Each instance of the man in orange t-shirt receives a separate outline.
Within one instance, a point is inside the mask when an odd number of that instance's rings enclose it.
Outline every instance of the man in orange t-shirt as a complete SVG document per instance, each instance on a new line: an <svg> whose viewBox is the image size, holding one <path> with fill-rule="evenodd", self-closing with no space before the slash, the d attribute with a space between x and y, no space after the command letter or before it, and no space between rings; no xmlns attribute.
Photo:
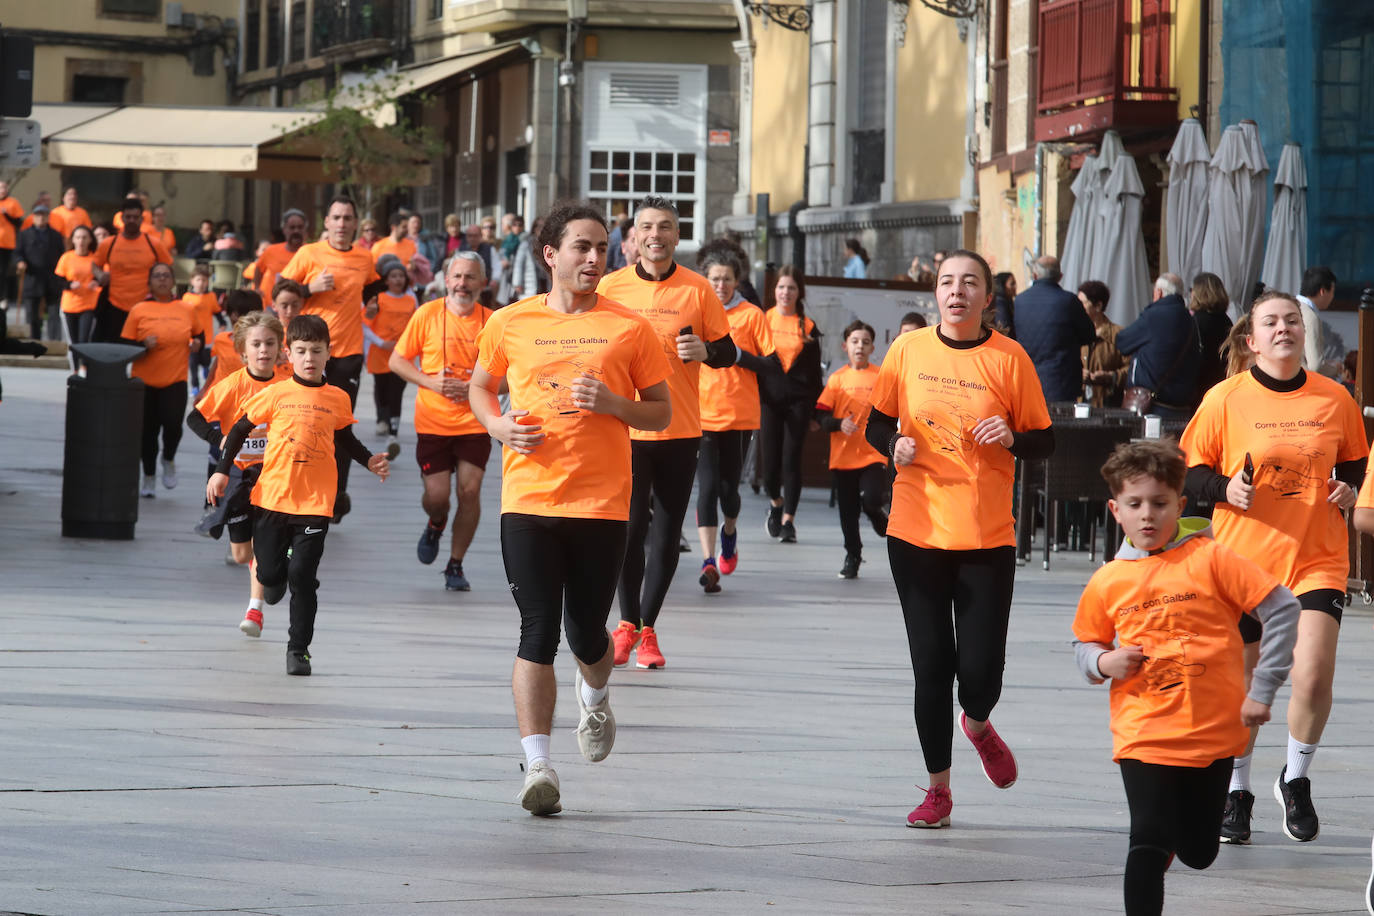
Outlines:
<svg viewBox="0 0 1374 916"><path fill-rule="evenodd" d="M630 652L637 647L636 663L639 668L661 668L667 664L658 643L656 621L678 565L681 533L696 474L697 455L701 436L699 381L701 364L720 369L735 365L740 352L730 337L730 326L722 304L704 277L675 263L673 256L680 240L678 213L674 204L665 198L648 195L637 204L634 220L640 255L637 262L603 278L597 291L645 317L657 331L673 373L669 380L673 409L673 421L665 431L632 431L633 487L626 555L618 589L621 621L614 634L617 665L628 664Z"/></svg>
<svg viewBox="0 0 1374 916"><path fill-rule="evenodd" d="M455 252L445 273L446 298L425 303L411 318L388 358L391 372L418 387L415 405L416 455L423 481L422 507L429 519L416 548L421 564L433 564L449 516L451 488L456 488L457 510L453 520L450 557L444 573L447 590L469 591L462 563L480 519L480 489L491 448L491 438L472 413L468 400L469 383L477 360L477 338L493 312L477 302L486 282L483 260L474 252Z"/></svg>
<svg viewBox="0 0 1374 916"><path fill-rule="evenodd" d="M324 371L327 382L344 390L352 407L356 405L363 365L362 309L365 303L385 286L377 276L370 253L354 245L358 217L355 201L345 196L337 196L330 202L325 219L325 240L302 245L279 275L304 285L310 293L303 314L317 314L324 318L330 329L330 360ZM346 491L350 465L345 455L338 457L338 497L335 503L334 523L338 523L352 506Z"/></svg>
<svg viewBox="0 0 1374 916"><path fill-rule="evenodd" d="M417 253L417 245L407 234L407 225L410 214L404 210L398 210L392 217L390 231L390 235L374 242L369 250L375 264L385 254L394 254L409 271L413 260Z"/></svg>
<svg viewBox="0 0 1374 916"><path fill-rule="evenodd" d="M272 289L276 279L305 242L306 218L304 213L298 209L292 208L282 213L281 228L285 238L283 242L271 244L263 251L254 264L254 282L262 295L265 306L270 305Z"/></svg>
<svg viewBox="0 0 1374 916"><path fill-rule="evenodd" d="M586 204L556 206L546 217L540 240L552 281L551 293L526 299L494 312L480 335L478 360L468 389L474 417L503 445L501 543L509 587L521 614L521 633L512 686L526 764L526 777L518 799L524 809L541 816L561 812L559 781L550 764L549 748L556 690L553 664L562 624L577 664L573 687L579 709L578 742L583 757L593 762L605 759L614 744L615 726L607 689L615 652L605 626L624 549L630 498L630 428L660 430L669 425L672 412L663 347L647 320L596 293L605 263L607 231L599 209ZM497 394L503 380L509 385L511 409L502 414Z"/></svg>
<svg viewBox="0 0 1374 916"><path fill-rule="evenodd" d="M98 302L96 314L95 342L117 341L128 311L137 303L147 298L149 271L155 263L172 264L171 255L162 244L139 230L144 206L136 196L124 199L120 213L128 217L126 227L98 245L93 262L95 279L105 288Z"/></svg>
<svg viewBox="0 0 1374 916"><path fill-rule="evenodd" d="M68 187L63 193L62 204L52 209L50 216L50 225L62 234L69 243L71 234L78 226L84 226L89 229L93 229L93 223L89 214L85 209L79 206L77 190L73 187Z"/></svg>

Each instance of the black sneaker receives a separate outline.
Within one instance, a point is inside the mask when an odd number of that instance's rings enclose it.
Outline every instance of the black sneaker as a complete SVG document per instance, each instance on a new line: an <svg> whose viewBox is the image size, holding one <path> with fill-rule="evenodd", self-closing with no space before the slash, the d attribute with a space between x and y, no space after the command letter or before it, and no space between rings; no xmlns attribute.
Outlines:
<svg viewBox="0 0 1374 916"><path fill-rule="evenodd" d="M851 553L846 555L842 570L838 573L838 577L842 579L857 579L859 567L862 561L861 555Z"/></svg>
<svg viewBox="0 0 1374 916"><path fill-rule="evenodd" d="M269 605L275 605L280 602L287 592L288 588L288 583L284 582L278 585L272 586L264 586L264 601Z"/></svg>
<svg viewBox="0 0 1374 916"><path fill-rule="evenodd" d="M287 674L293 676L310 676L312 672L310 657L306 651L288 650L286 664Z"/></svg>
<svg viewBox="0 0 1374 916"><path fill-rule="evenodd" d="M462 561L450 559L444 572L446 590L455 591L470 591L470 584L463 572Z"/></svg>
<svg viewBox="0 0 1374 916"><path fill-rule="evenodd" d="M428 522L417 545L417 559L423 564L428 565L433 563L437 558L440 542L443 532L443 528L436 528Z"/></svg>
<svg viewBox="0 0 1374 916"><path fill-rule="evenodd" d="M880 514L870 516L870 522L875 533L880 537L886 537L888 522L888 516Z"/></svg>
<svg viewBox="0 0 1374 916"><path fill-rule="evenodd" d="M1301 842L1307 842L1316 838L1319 832L1319 821L1310 797L1310 780L1306 777L1297 778L1291 781L1285 781L1286 765L1275 782L1274 795L1283 809L1283 831L1291 839Z"/></svg>
<svg viewBox="0 0 1374 916"><path fill-rule="evenodd" d="M780 533L779 540L783 543L796 543L797 539L795 525L791 522L783 522L780 527Z"/></svg>
<svg viewBox="0 0 1374 916"><path fill-rule="evenodd" d="M334 514L332 518L332 523L336 525L340 523L343 517L351 511L351 498L347 492L341 492L337 494Z"/></svg>
<svg viewBox="0 0 1374 916"><path fill-rule="evenodd" d="M781 522L782 516L782 506L770 506L768 512L765 525L766 532L769 537L776 538L780 537L782 526Z"/></svg>
<svg viewBox="0 0 1374 916"><path fill-rule="evenodd" d="M1238 845L1249 845L1251 834L1251 817L1255 797L1249 790L1231 790L1227 795L1219 839L1223 843Z"/></svg>

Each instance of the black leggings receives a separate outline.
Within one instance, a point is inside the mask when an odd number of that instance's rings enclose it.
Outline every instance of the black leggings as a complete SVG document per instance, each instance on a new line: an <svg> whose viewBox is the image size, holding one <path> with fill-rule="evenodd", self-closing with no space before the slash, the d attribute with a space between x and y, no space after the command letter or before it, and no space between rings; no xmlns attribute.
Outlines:
<svg viewBox="0 0 1374 916"><path fill-rule="evenodd" d="M724 516L729 519L738 519L741 506L739 488L749 433L744 430L703 431L697 467L698 493L696 515L698 527L715 528L718 524L717 501Z"/></svg>
<svg viewBox="0 0 1374 916"><path fill-rule="evenodd" d="M318 573L330 520L324 517L293 515L257 508L253 531L253 542L257 579L265 588L272 589L286 582L290 590L290 622L288 634L288 651L307 651L313 639L315 619L318 607Z"/></svg>
<svg viewBox="0 0 1374 916"><path fill-rule="evenodd" d="M93 336L95 325L95 310L89 310L81 312L63 314L67 329L69 344L82 344L90 342ZM79 368L80 361L74 352L69 352L69 358L74 372Z"/></svg>
<svg viewBox="0 0 1374 916"><path fill-rule="evenodd" d="M632 492L624 563L621 570L618 595L621 619L637 626L654 626L678 565L681 530L689 504L695 476L699 439L694 437L653 441L632 440Z"/></svg>
<svg viewBox="0 0 1374 916"><path fill-rule="evenodd" d="M904 616L915 680L915 721L928 773L940 773L951 768L954 685L957 676L959 705L970 718L986 722L1000 697L1015 566L1015 546L970 550L944 550L918 547L890 535L887 540L891 568Z"/></svg>
<svg viewBox="0 0 1374 916"><path fill-rule="evenodd" d="M783 514L795 516L801 493L801 459L805 435L814 410L814 405L803 402L792 402L777 408L766 403L761 405L760 449L762 454L764 488L771 499L783 498Z"/></svg>
<svg viewBox="0 0 1374 916"><path fill-rule="evenodd" d="M332 357L327 361L325 371L325 381L343 390L348 394L351 408L356 408L361 374L363 370L364 356L360 353L350 356ZM353 460L343 449L336 449L337 493L345 493Z"/></svg>
<svg viewBox="0 0 1374 916"><path fill-rule="evenodd" d="M1219 835L1233 762L1229 756L1199 768L1146 763L1132 759L1121 759L1120 766L1131 818L1129 845L1124 877L1125 913L1129 916L1157 916L1162 913L1164 896L1164 874L1173 855L1190 868L1205 869L1214 861L1219 849Z"/></svg>
<svg viewBox="0 0 1374 916"><path fill-rule="evenodd" d="M501 517L500 535L504 565L511 593L521 614L521 630L517 657L537 664L552 665L559 643L560 620L566 632L568 644L577 659L590 666L604 657L610 643L605 628L624 551L627 523L615 520L548 517L505 512Z"/></svg>
<svg viewBox="0 0 1374 916"><path fill-rule="evenodd" d="M887 520L885 509L887 494L887 464L876 463L860 469L833 471L837 494L837 503L845 549L848 554L860 555L862 550L859 520L861 512L869 518L875 526L885 531Z"/></svg>
<svg viewBox="0 0 1374 916"><path fill-rule="evenodd" d="M374 392L374 401L377 419L387 422L390 430L393 434L398 431L402 408L402 399L406 384L404 378L393 372L373 374Z"/></svg>
<svg viewBox="0 0 1374 916"><path fill-rule="evenodd" d="M162 388L145 385L144 408L142 427L142 463L145 476L153 476L156 472L158 453L158 437L160 431L162 438L162 456L164 460L173 461L182 435L188 395L187 384L184 380Z"/></svg>

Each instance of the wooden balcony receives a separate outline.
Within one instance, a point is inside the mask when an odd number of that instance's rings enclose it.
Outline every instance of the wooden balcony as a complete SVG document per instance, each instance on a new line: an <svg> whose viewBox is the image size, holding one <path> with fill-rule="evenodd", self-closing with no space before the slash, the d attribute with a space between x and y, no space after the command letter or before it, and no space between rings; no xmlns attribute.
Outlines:
<svg viewBox="0 0 1374 916"><path fill-rule="evenodd" d="M1173 127L1177 122L1177 89L1170 84L1171 0L1041 0L1039 7L1038 95L1035 134L1036 141L1094 140L1108 129L1124 130Z"/></svg>

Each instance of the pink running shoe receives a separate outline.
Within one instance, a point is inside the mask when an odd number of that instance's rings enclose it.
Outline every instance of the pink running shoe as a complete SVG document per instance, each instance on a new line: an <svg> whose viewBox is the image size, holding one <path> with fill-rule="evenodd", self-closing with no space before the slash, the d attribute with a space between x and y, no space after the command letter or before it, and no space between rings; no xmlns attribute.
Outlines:
<svg viewBox="0 0 1374 916"><path fill-rule="evenodd" d="M967 725L966 715L961 712L960 721L961 730L971 742L979 755L985 775L994 786L1004 789L1013 785L1017 779L1018 771L1015 757L989 722L981 734L972 734Z"/></svg>
<svg viewBox="0 0 1374 916"><path fill-rule="evenodd" d="M262 612L250 607L246 612L245 616L239 625L240 630L246 635L252 637L260 637L264 621Z"/></svg>
<svg viewBox="0 0 1374 916"><path fill-rule="evenodd" d="M936 784L927 789L925 800L907 816L907 826L915 828L939 828L949 826L952 803L949 786Z"/></svg>

